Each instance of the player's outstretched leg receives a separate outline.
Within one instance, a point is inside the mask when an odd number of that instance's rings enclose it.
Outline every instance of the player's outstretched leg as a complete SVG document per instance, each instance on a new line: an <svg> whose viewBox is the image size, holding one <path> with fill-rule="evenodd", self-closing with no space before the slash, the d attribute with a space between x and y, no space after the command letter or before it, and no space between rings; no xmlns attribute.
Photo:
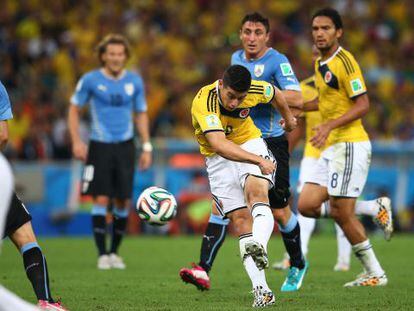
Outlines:
<svg viewBox="0 0 414 311"><path fill-rule="evenodd" d="M374 220L377 224L383 231L385 240L390 241L393 231L393 224L392 213L391 202L390 198L386 197L381 197L374 200L364 201L357 201L355 207L355 215L363 215L372 216Z"/></svg>
<svg viewBox="0 0 414 311"><path fill-rule="evenodd" d="M239 236L239 240L240 254L243 264L248 275L252 283L253 291L254 298L252 306L255 307L264 307L269 306L275 303L275 296L268 286L264 270L258 268L257 263L253 260L252 256L249 252L249 248L253 245L255 245L255 250L262 248L262 253L264 250L258 242L254 241L252 233L246 233Z"/></svg>
<svg viewBox="0 0 414 311"><path fill-rule="evenodd" d="M252 230L253 236L253 240L246 244L246 251L251 255L257 266L260 270L269 267L269 262L267 254L267 245L273 230L274 225L274 221L272 213L270 207L268 203L257 202L257 203L252 204L251 212L253 219L253 226Z"/></svg>
<svg viewBox="0 0 414 311"><path fill-rule="evenodd" d="M117 269L125 269L126 266L122 258L118 254L118 250L121 243L122 239L125 234L126 229L129 210L128 208L121 209L117 207L114 207L113 214L113 220L112 235L111 248L109 257L110 267Z"/></svg>

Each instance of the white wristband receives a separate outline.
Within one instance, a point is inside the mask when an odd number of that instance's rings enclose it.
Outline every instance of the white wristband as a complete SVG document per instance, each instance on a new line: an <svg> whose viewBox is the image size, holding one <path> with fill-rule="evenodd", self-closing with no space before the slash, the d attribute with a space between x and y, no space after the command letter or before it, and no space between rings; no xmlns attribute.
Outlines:
<svg viewBox="0 0 414 311"><path fill-rule="evenodd" d="M142 150L145 152L151 152L153 151L153 147L151 143L150 142L146 142L142 144Z"/></svg>

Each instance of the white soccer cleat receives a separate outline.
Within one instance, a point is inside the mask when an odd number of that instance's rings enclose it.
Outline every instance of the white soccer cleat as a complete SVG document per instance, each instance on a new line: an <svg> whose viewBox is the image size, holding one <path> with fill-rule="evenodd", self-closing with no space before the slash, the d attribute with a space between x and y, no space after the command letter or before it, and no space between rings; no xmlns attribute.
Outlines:
<svg viewBox="0 0 414 311"><path fill-rule="evenodd" d="M274 304L275 302L275 297L272 291L268 290L264 290L261 286L254 289L253 288L254 300L252 306L252 307L261 308L269 306Z"/></svg>
<svg viewBox="0 0 414 311"><path fill-rule="evenodd" d="M115 253L111 253L109 256L109 259L110 267L117 269L122 269L122 270L126 268L126 266L122 258L116 254Z"/></svg>
<svg viewBox="0 0 414 311"><path fill-rule="evenodd" d="M333 270L336 272L342 272L349 271L350 269L350 264L348 263L346 263L338 261L334 267Z"/></svg>
<svg viewBox="0 0 414 311"><path fill-rule="evenodd" d="M264 270L262 269L268 268L269 264L268 258L263 246L259 243L255 241L251 240L246 243L245 246L246 253L251 256L256 265L259 270Z"/></svg>
<svg viewBox="0 0 414 311"><path fill-rule="evenodd" d="M391 202L390 198L386 197L381 197L376 200L376 202L378 206L378 210L377 214L374 218L374 220L383 231L385 240L389 241L391 238L394 229L393 228L392 210L391 206Z"/></svg>
<svg viewBox="0 0 414 311"><path fill-rule="evenodd" d="M98 257L97 268L101 270L107 270L111 269L111 265L109 256L107 255L102 255Z"/></svg>
<svg viewBox="0 0 414 311"><path fill-rule="evenodd" d="M387 276L384 274L380 276L372 276L364 274L364 275L357 277L357 279L348 283L344 284L344 287L353 287L368 286L372 287L379 286L383 286L387 285L388 281Z"/></svg>

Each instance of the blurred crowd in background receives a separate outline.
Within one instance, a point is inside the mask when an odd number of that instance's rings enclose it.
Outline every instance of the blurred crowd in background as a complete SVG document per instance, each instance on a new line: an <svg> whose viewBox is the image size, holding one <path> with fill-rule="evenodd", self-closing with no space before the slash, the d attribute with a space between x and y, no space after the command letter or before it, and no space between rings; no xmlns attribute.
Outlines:
<svg viewBox="0 0 414 311"><path fill-rule="evenodd" d="M414 47L414 7L409 0L339 0L335 1L279 0L266 1L262 0L233 1L229 0L119 0L107 1L91 0L85 1L63 0L46 1L38 0L3 0L0 12L0 78L10 94L13 106L14 118L10 125L9 157L29 160L70 158L70 144L65 121L70 98L79 76L99 65L94 49L104 35L115 32L124 34L130 40L133 54L127 67L141 73L145 81L152 136L159 137L192 138L193 133L189 111L193 96L200 87L217 79L229 64L232 52L240 47L239 35L240 21L247 12L258 11L270 18L271 25L271 46L288 56L299 79L312 75L310 19L313 11L324 6L332 6L340 11L344 19L344 37L341 44L354 54L362 67L368 86L371 103L371 111L364 121L372 139L391 140L412 140L414 136ZM87 120L85 120L83 136L87 137Z"/></svg>

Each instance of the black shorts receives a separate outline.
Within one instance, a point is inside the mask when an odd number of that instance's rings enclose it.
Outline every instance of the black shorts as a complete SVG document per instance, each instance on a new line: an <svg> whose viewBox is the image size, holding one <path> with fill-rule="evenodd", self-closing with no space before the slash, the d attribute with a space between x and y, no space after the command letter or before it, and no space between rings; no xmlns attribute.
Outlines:
<svg viewBox="0 0 414 311"><path fill-rule="evenodd" d="M84 168L82 183L82 193L94 196L101 195L119 199L129 199L132 194L133 181L135 168L135 146L132 139L127 141L118 143L104 143L95 141L91 141L89 145L88 156L86 164Z"/></svg>
<svg viewBox="0 0 414 311"><path fill-rule="evenodd" d="M283 208L288 205L290 196L290 183L289 179L290 175L289 170L289 146L288 141L285 135L283 135L276 137L270 137L264 139L267 145L269 150L271 151L277 162L277 164L274 182L274 187L269 192L269 198L270 204L272 208Z"/></svg>
<svg viewBox="0 0 414 311"><path fill-rule="evenodd" d="M5 231L3 237L9 236L26 223L32 220L31 216L27 210L24 205L17 196L16 193L13 193L9 209L6 220Z"/></svg>

